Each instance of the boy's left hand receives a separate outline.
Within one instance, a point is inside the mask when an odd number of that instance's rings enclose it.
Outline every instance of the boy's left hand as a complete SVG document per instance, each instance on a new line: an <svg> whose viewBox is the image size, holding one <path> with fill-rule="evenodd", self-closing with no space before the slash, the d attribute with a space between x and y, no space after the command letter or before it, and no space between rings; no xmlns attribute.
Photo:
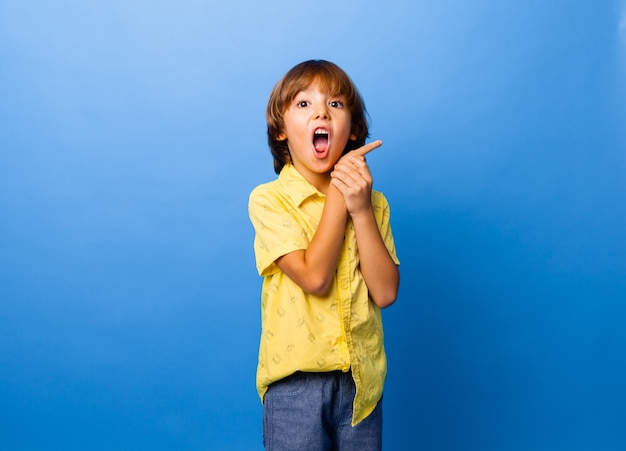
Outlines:
<svg viewBox="0 0 626 451"><path fill-rule="evenodd" d="M365 154L383 144L379 141L377 141L350 152L344 156L337 162L331 175L331 183L342 193L348 212L352 216L371 210L371 196L373 180L365 159Z"/></svg>

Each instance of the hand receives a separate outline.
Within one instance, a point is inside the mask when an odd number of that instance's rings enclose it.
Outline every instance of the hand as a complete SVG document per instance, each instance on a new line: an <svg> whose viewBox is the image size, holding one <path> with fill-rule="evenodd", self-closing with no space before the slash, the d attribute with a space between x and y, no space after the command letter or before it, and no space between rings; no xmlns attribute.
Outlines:
<svg viewBox="0 0 626 451"><path fill-rule="evenodd" d="M331 175L331 183L342 193L348 212L353 216L365 211L371 210L371 204L372 178L367 164L365 158L366 154L382 145L382 141L377 140L352 151L345 155L337 162Z"/></svg>
<svg viewBox="0 0 626 451"><path fill-rule="evenodd" d="M366 154L379 147L383 144L381 140L376 140L350 152L345 156L352 154L365 157Z"/></svg>

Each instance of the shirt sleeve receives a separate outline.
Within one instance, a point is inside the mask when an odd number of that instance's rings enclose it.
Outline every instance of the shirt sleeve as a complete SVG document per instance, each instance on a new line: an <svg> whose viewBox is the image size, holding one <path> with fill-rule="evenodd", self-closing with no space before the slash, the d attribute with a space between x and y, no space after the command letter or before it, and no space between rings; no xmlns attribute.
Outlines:
<svg viewBox="0 0 626 451"><path fill-rule="evenodd" d="M275 263L276 259L291 252L308 248L308 239L306 232L290 213L291 207L285 198L281 196L274 190L266 186L262 185L253 190L250 196L248 208L249 216L255 230L254 248L257 268L259 275L266 276L274 273L279 270Z"/></svg>

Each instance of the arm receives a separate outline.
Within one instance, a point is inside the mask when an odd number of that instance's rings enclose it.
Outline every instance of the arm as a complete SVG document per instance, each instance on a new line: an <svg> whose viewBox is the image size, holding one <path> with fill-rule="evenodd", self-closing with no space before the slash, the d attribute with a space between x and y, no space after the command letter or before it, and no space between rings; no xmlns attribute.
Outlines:
<svg viewBox="0 0 626 451"><path fill-rule="evenodd" d="M347 211L342 195L332 184L328 190L325 204L319 225L307 249L291 252L277 259L276 264L283 272L306 292L314 295L321 296L327 293L334 278L335 272L344 238L344 232L347 219Z"/></svg>
<svg viewBox="0 0 626 451"><path fill-rule="evenodd" d="M398 267L392 259L382 239L372 210L370 205L370 209L357 214L352 215L360 261L360 268L368 288L371 298L378 307L385 308L395 302L397 296L399 284L399 274Z"/></svg>
<svg viewBox="0 0 626 451"><path fill-rule="evenodd" d="M336 166L333 175L332 184L338 188L344 196L346 206L354 224L360 261L360 269L368 288L371 298L378 307L384 308L392 304L396 300L399 284L399 272L384 243L377 225L371 202L372 178L363 153L356 151L341 159Z"/></svg>
<svg viewBox="0 0 626 451"><path fill-rule="evenodd" d="M314 235L307 249L295 251L282 256L275 261L279 269L283 272L306 292L320 297L327 293L334 279L337 265L344 239L344 234L348 213L343 195L338 188L331 183L329 186L321 219ZM381 142L377 141L366 145L354 151L364 154L380 146Z"/></svg>

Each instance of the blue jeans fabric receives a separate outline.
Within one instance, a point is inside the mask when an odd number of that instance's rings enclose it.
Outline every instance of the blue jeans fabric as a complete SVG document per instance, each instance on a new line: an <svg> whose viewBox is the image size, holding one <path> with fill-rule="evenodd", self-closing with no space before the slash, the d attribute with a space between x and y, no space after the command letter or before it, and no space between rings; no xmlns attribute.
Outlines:
<svg viewBox="0 0 626 451"><path fill-rule="evenodd" d="M265 449L271 451L344 451L348 450L369 451L380 451L382 447L382 398L372 413L355 427L351 426L355 388L351 373L328 372L326 373L297 373L270 385L265 396L263 420L263 434Z"/></svg>

